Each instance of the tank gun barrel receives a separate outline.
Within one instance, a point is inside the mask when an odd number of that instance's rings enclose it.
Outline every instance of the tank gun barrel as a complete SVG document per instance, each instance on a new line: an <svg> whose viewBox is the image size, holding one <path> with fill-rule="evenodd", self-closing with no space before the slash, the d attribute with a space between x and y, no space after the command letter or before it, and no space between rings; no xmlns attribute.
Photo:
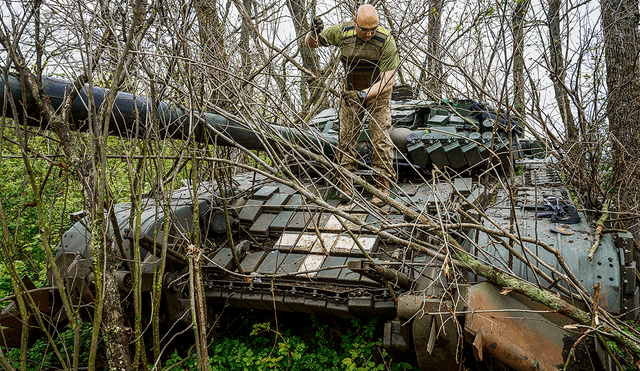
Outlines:
<svg viewBox="0 0 640 371"><path fill-rule="evenodd" d="M175 104L164 101L154 102L149 98L123 92L118 92L114 101L109 131L111 135L126 137L142 137L147 131L156 131L159 137L185 140L192 136L196 141L225 146L234 146L238 145L251 150L260 150L273 143L278 135L309 148L317 148L328 155L332 155L332 148L337 142L337 136L324 134L312 128L290 127L273 124L259 124L251 120L246 120L227 113L221 109L216 109L217 112L192 112ZM20 115L27 114L26 125L46 129L49 123L42 119L35 101L31 96L22 92L20 79L10 74L7 81L0 77L0 98L3 102L11 96L17 107ZM110 91L100 87L91 88L86 83L71 104L70 126L72 130L84 132L89 130L90 107L100 107ZM60 109L64 99L74 88L70 81L49 77L42 77L43 92L50 100L55 110ZM260 132L270 133L267 139ZM213 134L217 130L222 136ZM5 90L10 93L5 97ZM214 129L208 130L207 125Z"/></svg>

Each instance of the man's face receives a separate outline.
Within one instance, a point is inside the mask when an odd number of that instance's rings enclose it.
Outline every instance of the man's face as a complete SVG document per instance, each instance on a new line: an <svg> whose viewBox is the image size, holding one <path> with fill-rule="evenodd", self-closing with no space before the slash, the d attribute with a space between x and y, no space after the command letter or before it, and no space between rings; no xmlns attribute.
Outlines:
<svg viewBox="0 0 640 371"><path fill-rule="evenodd" d="M378 25L377 19L373 19L371 18L355 18L354 23L355 21L355 28L357 36L364 41L368 41L372 39L376 32Z"/></svg>

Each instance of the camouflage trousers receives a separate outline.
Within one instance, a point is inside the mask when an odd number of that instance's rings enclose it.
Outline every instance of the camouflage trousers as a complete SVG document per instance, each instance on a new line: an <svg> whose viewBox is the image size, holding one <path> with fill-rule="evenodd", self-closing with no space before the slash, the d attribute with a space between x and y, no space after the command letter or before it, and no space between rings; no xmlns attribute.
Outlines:
<svg viewBox="0 0 640 371"><path fill-rule="evenodd" d="M396 176L393 166L393 145L389 135L389 131L391 124L391 110L390 106L391 90L375 98L367 99L361 104L348 104L341 98L339 116L339 123L340 127L338 145L338 157L340 165L350 171L356 170L358 157L357 144L368 112L369 128L369 139L371 143L371 161L373 170L378 174L386 176L392 179Z"/></svg>

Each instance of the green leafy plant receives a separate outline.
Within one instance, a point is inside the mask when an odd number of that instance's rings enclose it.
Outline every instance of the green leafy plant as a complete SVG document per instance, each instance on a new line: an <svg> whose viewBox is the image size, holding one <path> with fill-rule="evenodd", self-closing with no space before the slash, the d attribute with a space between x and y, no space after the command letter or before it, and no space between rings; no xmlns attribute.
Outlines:
<svg viewBox="0 0 640 371"><path fill-rule="evenodd" d="M289 370L293 371L334 370L412 370L417 368L409 362L395 362L383 348L379 332L381 327L378 318L364 320L360 319L345 321L338 326L332 326L311 314L307 327L293 329L282 323L277 329L271 322L248 323L232 335L212 339L209 348L210 365L212 370ZM165 365L164 370L190 370L196 360L195 355L191 354L184 359L175 351Z"/></svg>
<svg viewBox="0 0 640 371"><path fill-rule="evenodd" d="M27 356L27 369L23 371L33 371L47 369L55 369L59 368L60 364L47 340L43 339L39 339L29 349ZM80 325L80 333L81 347L79 364L87 364L91 339L91 331L92 327L90 323L82 322ZM54 341L61 353L70 353L73 347L73 330L67 329L54 338ZM6 349L6 356L16 370L21 370L19 361L20 353L20 349Z"/></svg>

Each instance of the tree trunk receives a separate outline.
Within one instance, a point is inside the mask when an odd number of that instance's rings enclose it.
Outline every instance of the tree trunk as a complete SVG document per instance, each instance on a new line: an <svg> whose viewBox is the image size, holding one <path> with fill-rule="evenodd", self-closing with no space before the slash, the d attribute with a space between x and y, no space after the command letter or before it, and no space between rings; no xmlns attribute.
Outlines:
<svg viewBox="0 0 640 371"><path fill-rule="evenodd" d="M549 65L550 73L556 99L565 131L565 137L567 141L574 142L578 140L578 133L571 110L570 104L567 92L565 88L566 78L566 68L564 59L562 53L562 42L560 30L560 12L561 0L550 0L549 5L548 17L549 27Z"/></svg>
<svg viewBox="0 0 640 371"><path fill-rule="evenodd" d="M250 57L250 44L251 24L249 23L249 19L243 17L242 20L241 31L240 46L239 50L241 55L241 62L242 76L245 80L250 76L252 69L253 64ZM253 12L252 0L241 0L250 17Z"/></svg>
<svg viewBox="0 0 640 371"><path fill-rule="evenodd" d="M513 43L512 47L513 59L512 63L513 83L513 108L518 116L522 118L525 116L524 70L524 33L523 26L524 20L529 4L529 0L517 0L513 13L512 22Z"/></svg>
<svg viewBox="0 0 640 371"><path fill-rule="evenodd" d="M113 106L118 90L123 82L131 50L134 46L134 39L142 34L137 32L144 10L142 0L137 0L133 6L131 17L131 25L124 44L111 77L112 84L108 95L102 102L95 116L93 130L90 134L92 154L94 154L93 167L94 174L92 215L93 225L93 231L91 240L96 291L96 305L94 325L99 323L102 314L102 333L106 346L110 369L121 370L131 370L131 363L129 349L129 330L124 324L120 295L115 274L117 257L116 246L109 235L108 220L105 216L105 212L109 213L113 212L109 194L107 174L107 153L110 122L112 118ZM89 367L94 367L95 354L91 351ZM93 336L91 348L95 348L97 339ZM114 229L119 227L112 222ZM98 330L94 328L93 335Z"/></svg>
<svg viewBox="0 0 640 371"><path fill-rule="evenodd" d="M287 0L287 6L292 17L297 38L297 43L302 59L302 65L316 75L319 73L317 67L319 62L317 53L307 46L306 46L304 37L310 29L310 25L308 20L313 12L306 5L304 0ZM312 80L307 74L303 73L303 77L301 83L301 100L303 106L311 96L318 95L315 91L318 87L317 82Z"/></svg>
<svg viewBox="0 0 640 371"><path fill-rule="evenodd" d="M613 171L612 186L620 186L619 201L623 203L620 207L632 212L637 212L640 201L640 169L638 168L640 156L640 122L638 118L640 114L640 82L638 62L638 44L640 40L637 30L640 16L639 9L639 4L637 0L601 0L602 16L602 24L604 37L608 95L607 104L607 113L610 131L610 139L612 151Z"/></svg>
<svg viewBox="0 0 640 371"><path fill-rule="evenodd" d="M428 31L428 45L427 68L427 93L432 99L437 100L442 99L443 79L443 67L440 59L442 58L441 47L441 0L430 0L430 5Z"/></svg>
<svg viewBox="0 0 640 371"><path fill-rule="evenodd" d="M104 295L103 318L103 325L102 332L105 344L117 344L117 346L107 346L107 357L110 370L131 370L130 354L128 345L130 341L129 336L130 329L124 326L124 318L122 313L121 300L116 278L116 263L115 259L117 255L114 241L111 239L106 242L106 270L104 276Z"/></svg>
<svg viewBox="0 0 640 371"><path fill-rule="evenodd" d="M220 21L217 9L217 1L213 0L194 0L194 6L198 21L198 26L200 41L202 48L202 61L207 65L202 69L203 81L207 81L216 89L206 92L212 95L212 103L221 107L227 107L229 104L227 97L229 97L227 84L229 81L229 76L224 71L229 69L228 64L229 60L225 51L224 36L224 28ZM198 88L204 88L204 85Z"/></svg>

